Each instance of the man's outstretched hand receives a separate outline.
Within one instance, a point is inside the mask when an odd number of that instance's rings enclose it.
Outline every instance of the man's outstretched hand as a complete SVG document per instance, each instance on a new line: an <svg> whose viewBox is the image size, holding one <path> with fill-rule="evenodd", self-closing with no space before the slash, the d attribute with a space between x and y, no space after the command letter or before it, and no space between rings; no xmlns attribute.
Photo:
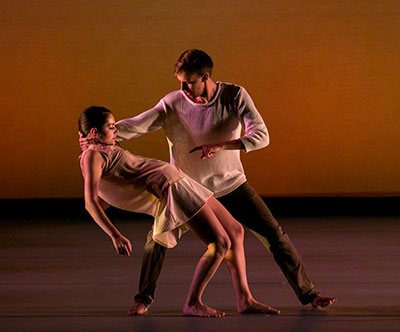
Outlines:
<svg viewBox="0 0 400 332"><path fill-rule="evenodd" d="M202 151L201 158L201 159L205 159L211 157L213 157L215 153L220 151L224 150L224 145L220 143L216 143L218 144L206 144L199 146L196 147L190 150L189 153L191 153L200 150Z"/></svg>
<svg viewBox="0 0 400 332"><path fill-rule="evenodd" d="M243 142L239 139L234 139L236 140L232 140L218 143L210 144L204 144L196 147L190 150L189 153L200 150L202 151L201 158L201 159L205 159L214 156L214 154L223 150L244 150L244 146Z"/></svg>

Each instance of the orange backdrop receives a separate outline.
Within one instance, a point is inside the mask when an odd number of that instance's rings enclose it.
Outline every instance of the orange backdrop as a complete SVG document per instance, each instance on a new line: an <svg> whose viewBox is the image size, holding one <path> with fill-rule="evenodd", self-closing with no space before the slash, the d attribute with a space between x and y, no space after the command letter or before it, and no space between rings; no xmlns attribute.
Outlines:
<svg viewBox="0 0 400 332"><path fill-rule="evenodd" d="M82 179L78 163L77 118L84 108L93 104L105 106L113 110L117 118L131 117L155 105L162 96L180 86L172 74L174 63L181 52L188 48L199 48L208 52L215 61L214 79L237 83L246 87L264 117L271 136L270 147L242 156L249 180L261 195L395 195L400 193L400 2L395 0L269 1L121 1L94 1L58 0L24 1L2 0L0 4L0 65L1 69L0 92L1 125L2 129L0 175L0 198L82 197ZM138 154L169 160L163 131L125 143L125 147Z"/></svg>

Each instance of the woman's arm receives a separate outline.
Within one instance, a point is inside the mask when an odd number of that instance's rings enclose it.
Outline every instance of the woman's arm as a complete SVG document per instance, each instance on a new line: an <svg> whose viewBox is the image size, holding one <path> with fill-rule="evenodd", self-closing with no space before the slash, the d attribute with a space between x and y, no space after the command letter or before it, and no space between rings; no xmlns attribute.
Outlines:
<svg viewBox="0 0 400 332"><path fill-rule="evenodd" d="M107 217L100 203L98 195L98 190L104 164L104 161L99 152L95 151L88 151L85 155L83 161L84 187L85 208L90 214L94 220L112 240L114 246L118 252L118 253L129 256L132 249L130 241L123 236Z"/></svg>

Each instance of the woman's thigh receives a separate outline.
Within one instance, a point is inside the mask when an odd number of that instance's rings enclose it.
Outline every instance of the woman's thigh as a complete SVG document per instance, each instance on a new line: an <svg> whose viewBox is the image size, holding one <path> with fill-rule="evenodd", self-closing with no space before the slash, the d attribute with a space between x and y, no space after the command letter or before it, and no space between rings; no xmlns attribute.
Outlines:
<svg viewBox="0 0 400 332"><path fill-rule="evenodd" d="M224 226L220 222L216 215L212 206L212 201L216 199L213 197L211 197L204 207L191 219L187 223L187 225L194 234L207 244L214 243L221 243L221 241L228 244L230 247L230 241L229 236L225 230Z"/></svg>
<svg viewBox="0 0 400 332"><path fill-rule="evenodd" d="M209 205L217 217L220 223L228 235L233 244L239 241L241 244L243 241L243 237L244 231L242 226L229 212L218 200L213 197L209 200Z"/></svg>

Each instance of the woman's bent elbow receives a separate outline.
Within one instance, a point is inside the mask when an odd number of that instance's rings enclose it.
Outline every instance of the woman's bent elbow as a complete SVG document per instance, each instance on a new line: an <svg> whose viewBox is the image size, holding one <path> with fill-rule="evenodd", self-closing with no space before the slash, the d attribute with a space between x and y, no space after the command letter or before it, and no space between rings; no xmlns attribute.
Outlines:
<svg viewBox="0 0 400 332"><path fill-rule="evenodd" d="M89 213L93 212L93 211L95 208L96 202L95 202L91 200L85 200L85 208Z"/></svg>

